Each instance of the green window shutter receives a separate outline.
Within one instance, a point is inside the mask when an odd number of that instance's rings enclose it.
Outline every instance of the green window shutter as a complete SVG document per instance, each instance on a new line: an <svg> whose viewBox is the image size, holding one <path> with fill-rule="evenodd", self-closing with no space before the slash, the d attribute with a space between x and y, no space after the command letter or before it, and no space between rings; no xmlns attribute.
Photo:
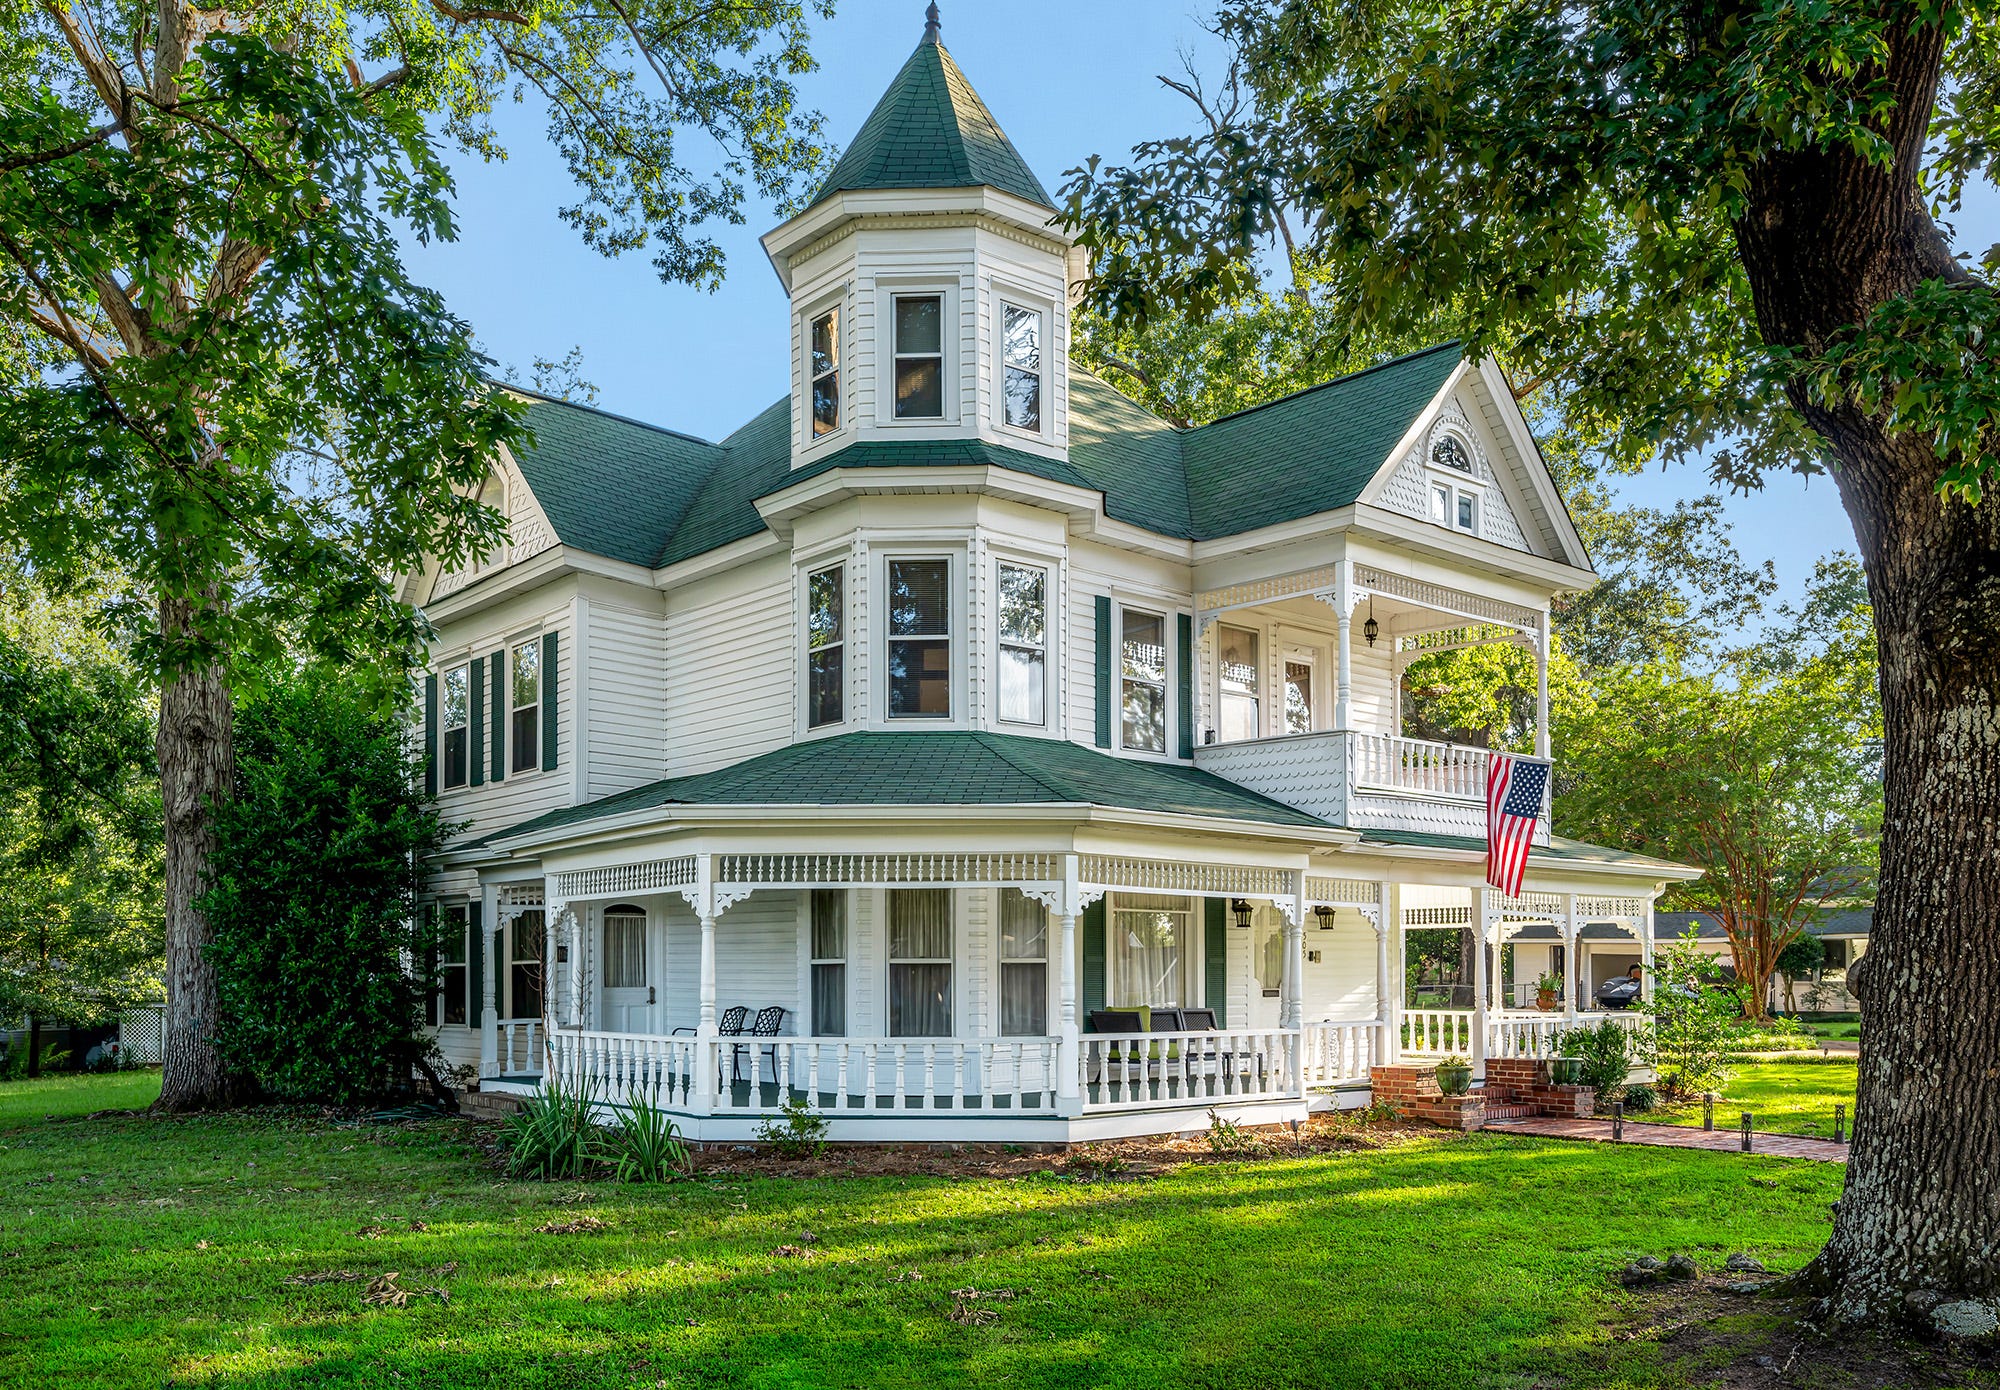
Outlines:
<svg viewBox="0 0 2000 1390"><path fill-rule="evenodd" d="M426 796L436 797L438 790L439 686L438 677L433 673L426 676L424 700L424 754L425 758L424 787Z"/></svg>
<svg viewBox="0 0 2000 1390"><path fill-rule="evenodd" d="M1106 989L1106 902L1102 898L1086 907L1080 920L1082 958L1081 981L1082 1025L1087 1032L1090 1011L1105 1008Z"/></svg>
<svg viewBox="0 0 2000 1390"><path fill-rule="evenodd" d="M542 702L541 716L542 734L541 767L546 770L558 767L558 633L550 632L543 636Z"/></svg>
<svg viewBox="0 0 2000 1390"><path fill-rule="evenodd" d="M467 1018L470 1026L482 1027L484 1004L486 994L484 978L485 934L482 930L482 901L475 899L469 904L467 917L469 940L467 952L468 967L467 978L472 997L468 1002Z"/></svg>
<svg viewBox="0 0 2000 1390"><path fill-rule="evenodd" d="M1178 714L1179 758L1192 759L1195 751L1193 681L1193 643L1192 620L1189 614L1178 614L1177 618L1178 658Z"/></svg>
<svg viewBox="0 0 2000 1390"><path fill-rule="evenodd" d="M1216 897L1203 898L1204 908L1204 1002L1215 1011L1218 1026L1227 1029L1230 1025L1226 1015L1226 943L1227 937L1226 900Z"/></svg>
<svg viewBox="0 0 2000 1390"><path fill-rule="evenodd" d="M504 679L504 651L494 653L490 659L491 711L490 769L489 780L497 784L504 780L507 757L507 708Z"/></svg>
<svg viewBox="0 0 2000 1390"><path fill-rule="evenodd" d="M1100 748L1111 748L1113 675L1112 661L1111 603L1109 596L1099 595L1095 600L1096 656L1096 710L1095 743Z"/></svg>
<svg viewBox="0 0 2000 1390"><path fill-rule="evenodd" d="M485 679L486 667L484 662L474 659L469 664L469 740L468 753L469 785L475 787L483 785L485 768L484 749L486 702Z"/></svg>

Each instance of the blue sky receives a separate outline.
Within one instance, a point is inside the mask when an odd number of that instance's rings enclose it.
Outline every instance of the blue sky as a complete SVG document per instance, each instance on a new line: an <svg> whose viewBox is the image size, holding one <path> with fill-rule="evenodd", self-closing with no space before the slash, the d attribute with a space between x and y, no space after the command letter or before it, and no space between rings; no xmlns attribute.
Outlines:
<svg viewBox="0 0 2000 1390"><path fill-rule="evenodd" d="M585 376L600 387L602 408L717 439L784 394L788 369L785 297L756 240L777 220L769 209L754 209L747 226L727 230L728 282L714 294L660 283L643 254L610 261L587 249L555 213L573 195L566 173L550 150L534 108L522 105L497 114L511 157L503 163L457 160L459 241L406 248L414 274L442 292L496 358L519 365L582 348ZM1106 0L1011 0L1006 4L941 0L944 40L1028 162L1052 191L1092 152L1119 157L1136 141L1185 130L1191 108L1155 78L1181 69L1181 48L1212 57L1217 45L1198 28L1199 7ZM825 112L833 139L846 143L922 34L919 0L849 0L814 35L821 68L802 82L804 103ZM1829 478L1772 477L1761 491L1729 502L1739 544L1750 557L1775 559L1786 594L1794 594L1820 555L1853 545L1852 531ZM1697 469L1677 466L1621 482L1624 496L1657 506L1709 488ZM2000 197L1985 186L1968 199L1959 242L1975 252L2000 239Z"/></svg>

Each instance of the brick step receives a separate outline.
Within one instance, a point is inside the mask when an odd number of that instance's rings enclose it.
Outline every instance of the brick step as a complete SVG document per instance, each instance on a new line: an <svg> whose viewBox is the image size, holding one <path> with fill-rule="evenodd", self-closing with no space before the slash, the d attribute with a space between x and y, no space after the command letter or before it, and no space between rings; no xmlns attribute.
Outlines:
<svg viewBox="0 0 2000 1390"><path fill-rule="evenodd" d="M1487 1124L1530 1118L1538 1114L1537 1107L1522 1103L1488 1101L1484 1108L1484 1119Z"/></svg>

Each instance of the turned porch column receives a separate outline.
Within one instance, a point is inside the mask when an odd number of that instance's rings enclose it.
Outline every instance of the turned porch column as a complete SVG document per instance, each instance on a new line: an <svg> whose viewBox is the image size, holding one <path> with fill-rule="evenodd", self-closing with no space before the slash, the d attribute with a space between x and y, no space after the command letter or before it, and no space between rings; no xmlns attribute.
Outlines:
<svg viewBox="0 0 2000 1390"><path fill-rule="evenodd" d="M1062 856L1063 879L1059 899L1059 1037L1055 1066L1056 1107L1059 1114L1070 1117L1081 1113L1081 1074L1079 984L1077 925L1083 906L1079 875L1079 857L1073 853Z"/></svg>
<svg viewBox="0 0 2000 1390"><path fill-rule="evenodd" d="M1353 604L1353 562L1343 560L1338 564L1334 602L1337 627L1336 664L1336 690L1334 724L1335 730L1349 730L1352 726L1352 682L1351 615Z"/></svg>
<svg viewBox="0 0 2000 1390"><path fill-rule="evenodd" d="M1563 990L1566 1020L1573 1026L1578 1012L1578 1002L1581 978L1577 956L1577 942L1579 927L1577 920L1576 893L1564 893L1563 898L1563 919L1562 926L1564 957L1564 981Z"/></svg>
<svg viewBox="0 0 2000 1390"><path fill-rule="evenodd" d="M1483 1078L1489 1043L1489 969L1487 961L1487 903L1493 890L1481 888L1471 891L1471 927L1475 934L1474 966L1475 970L1475 997L1471 1059L1476 1077Z"/></svg>
<svg viewBox="0 0 2000 1390"><path fill-rule="evenodd" d="M480 933L482 965L480 1026L481 1030L479 1072L482 1077L494 1077L500 1074L498 1054L498 983L502 966L506 920L500 914L498 889L489 885L483 891L474 928Z"/></svg>

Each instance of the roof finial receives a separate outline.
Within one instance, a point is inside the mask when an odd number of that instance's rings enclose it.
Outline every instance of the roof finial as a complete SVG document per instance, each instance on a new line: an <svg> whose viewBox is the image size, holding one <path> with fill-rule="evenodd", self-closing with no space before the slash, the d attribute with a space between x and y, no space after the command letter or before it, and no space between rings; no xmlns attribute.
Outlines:
<svg viewBox="0 0 2000 1390"><path fill-rule="evenodd" d="M926 12L926 24L922 41L939 44L941 27L938 7L934 0L928 6Z"/></svg>

